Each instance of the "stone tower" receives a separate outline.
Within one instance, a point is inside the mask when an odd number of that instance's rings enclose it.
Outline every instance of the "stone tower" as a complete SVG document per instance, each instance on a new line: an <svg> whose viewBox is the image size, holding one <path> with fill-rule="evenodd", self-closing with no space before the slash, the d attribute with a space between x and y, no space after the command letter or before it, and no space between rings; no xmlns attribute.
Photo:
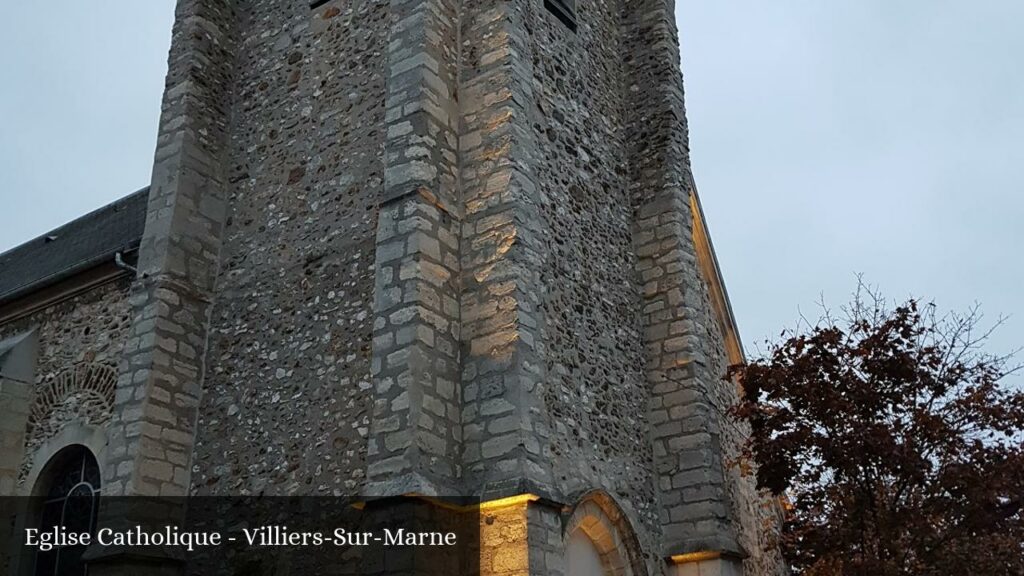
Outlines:
<svg viewBox="0 0 1024 576"><path fill-rule="evenodd" d="M10 292L0 301L0 365L9 357L22 376L2 383L1 394L27 414L35 407L33 385L82 363L117 368L107 418L75 414L48 436L24 417L7 434L0 488L25 494L61 441L79 443L97 453L105 495L478 495L494 526L523 526L518 540L483 537L485 546L520 551L481 566L485 574L574 574L589 553L610 574L776 574L780 569L762 528L774 511L728 463L741 432L722 415L737 393L722 377L728 362L741 360L741 348L691 176L673 0L319 0L179 0L151 186L137 195L146 222L134 244L104 252L110 278L57 300ZM88 325L90 306L112 311L100 342L47 328L72 316Z"/></svg>

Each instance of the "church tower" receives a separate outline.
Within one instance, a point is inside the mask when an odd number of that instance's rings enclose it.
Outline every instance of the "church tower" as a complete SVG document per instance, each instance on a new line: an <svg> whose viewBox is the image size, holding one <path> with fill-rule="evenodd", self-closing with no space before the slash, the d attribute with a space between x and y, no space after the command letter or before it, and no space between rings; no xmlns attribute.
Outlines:
<svg viewBox="0 0 1024 576"><path fill-rule="evenodd" d="M723 414L738 392L722 375L742 351L692 179L673 0L179 0L155 160L135 267L122 292L129 321L119 339L116 385L99 461L105 495L469 495L481 499L482 574L521 574L766 575L780 573L766 529L776 511L730 463L743 432ZM0 307L0 339L17 336L4 326ZM33 451L17 453L33 469Z"/></svg>

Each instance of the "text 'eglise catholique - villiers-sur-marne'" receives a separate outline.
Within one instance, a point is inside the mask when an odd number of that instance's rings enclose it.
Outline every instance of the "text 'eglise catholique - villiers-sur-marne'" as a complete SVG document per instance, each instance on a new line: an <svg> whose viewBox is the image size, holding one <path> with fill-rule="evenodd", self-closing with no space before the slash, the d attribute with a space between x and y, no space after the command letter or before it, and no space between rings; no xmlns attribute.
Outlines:
<svg viewBox="0 0 1024 576"><path fill-rule="evenodd" d="M335 528L332 532L310 531L294 531L285 526L272 525L255 528L245 528L236 533L182 531L176 527L169 526L153 531L144 530L139 526L126 530L101 529L95 533L73 531L58 527L47 529L26 529L24 545L46 552L58 547L99 545L104 546L174 546L193 551L197 548L222 546L227 543L243 543L253 547L288 546L294 547L309 546L453 546L457 544L457 535L453 532L419 532L402 529L383 529L378 532L360 531L349 531L343 528Z"/></svg>

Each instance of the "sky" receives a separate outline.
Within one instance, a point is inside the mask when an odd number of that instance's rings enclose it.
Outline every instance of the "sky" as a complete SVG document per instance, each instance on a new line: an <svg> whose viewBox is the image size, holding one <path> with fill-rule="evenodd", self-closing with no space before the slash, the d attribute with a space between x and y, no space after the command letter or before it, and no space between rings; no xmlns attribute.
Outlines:
<svg viewBox="0 0 1024 576"><path fill-rule="evenodd" d="M1024 108L1024 33L1024 2L1014 0L677 0L693 165L707 220L747 351L753 353L803 316L816 318L821 299L838 309L857 285L857 273L892 299L915 296L934 301L944 310L963 310L978 302L988 321L1010 316L990 342L993 352L1006 352L1024 345ZM34 3L10 3L0 26L0 252L149 184L174 6L172 0L55 0L42 10Z"/></svg>
<svg viewBox="0 0 1024 576"><path fill-rule="evenodd" d="M804 315L816 320L821 300L838 309L856 288L858 274L893 300L913 296L935 301L940 310L964 310L978 302L989 324L1003 314L1010 317L991 339L992 352L1007 352L1024 345L1024 33L1024 3L1019 0L677 0L694 175L748 355Z"/></svg>

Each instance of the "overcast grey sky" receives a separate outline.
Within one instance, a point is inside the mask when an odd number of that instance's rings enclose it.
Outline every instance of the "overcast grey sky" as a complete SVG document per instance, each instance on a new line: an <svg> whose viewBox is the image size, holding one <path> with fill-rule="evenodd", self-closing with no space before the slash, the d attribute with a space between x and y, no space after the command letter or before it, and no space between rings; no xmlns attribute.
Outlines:
<svg viewBox="0 0 1024 576"><path fill-rule="evenodd" d="M944 308L963 309L978 300L991 319L1002 313L1013 316L992 342L997 351L1024 345L1024 257L1024 33L1024 1L1010 0L677 0L695 173L712 234L747 348L795 322L799 310L814 317L819 296L840 305L855 286L856 271L894 298L912 294L936 299ZM9 3L0 30L0 252L148 184L173 14L172 0L59 0L47 4Z"/></svg>

